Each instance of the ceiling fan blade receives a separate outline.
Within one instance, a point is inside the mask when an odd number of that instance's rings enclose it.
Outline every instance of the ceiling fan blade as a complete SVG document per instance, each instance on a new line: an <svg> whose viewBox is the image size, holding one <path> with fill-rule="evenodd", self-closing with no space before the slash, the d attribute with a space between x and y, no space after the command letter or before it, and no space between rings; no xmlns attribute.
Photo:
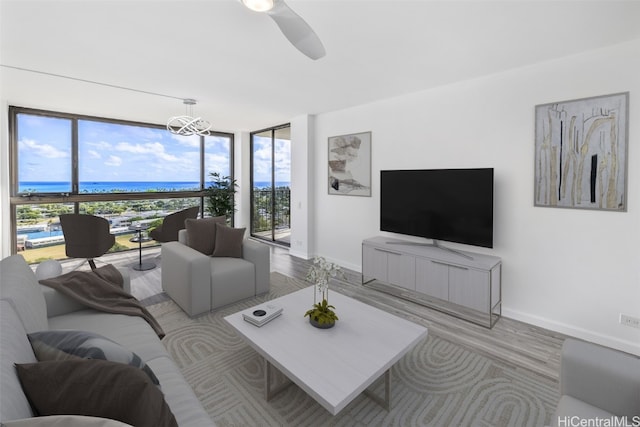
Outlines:
<svg viewBox="0 0 640 427"><path fill-rule="evenodd" d="M301 52L310 58L316 60L325 56L326 52L324 47L319 38L310 26L283 1L276 1L273 9L266 12L276 23L287 39Z"/></svg>

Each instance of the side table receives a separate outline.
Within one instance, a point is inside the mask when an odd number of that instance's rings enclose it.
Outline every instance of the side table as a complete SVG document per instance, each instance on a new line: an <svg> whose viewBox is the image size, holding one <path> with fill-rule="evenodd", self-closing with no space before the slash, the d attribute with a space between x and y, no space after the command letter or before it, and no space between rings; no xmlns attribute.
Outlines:
<svg viewBox="0 0 640 427"><path fill-rule="evenodd" d="M143 236L142 232L148 229L148 225L132 225L128 229L135 231L137 235L130 239L130 242L139 243L139 260L138 264L133 264L132 268L137 271L144 271L152 269L156 267L155 263L151 262L142 263L142 243L147 242L153 240L153 239L147 236Z"/></svg>

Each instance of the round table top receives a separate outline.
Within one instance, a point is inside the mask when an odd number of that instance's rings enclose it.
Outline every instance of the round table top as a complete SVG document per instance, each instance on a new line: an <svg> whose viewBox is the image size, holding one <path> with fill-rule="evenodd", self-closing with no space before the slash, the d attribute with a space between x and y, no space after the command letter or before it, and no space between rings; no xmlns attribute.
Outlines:
<svg viewBox="0 0 640 427"><path fill-rule="evenodd" d="M134 243L138 243L142 242L142 243L154 240L153 238L147 236L143 236L140 238L139 238L136 236L131 238L130 237L129 241Z"/></svg>
<svg viewBox="0 0 640 427"><path fill-rule="evenodd" d="M147 230L149 227L149 225L147 224L133 224L128 227L130 230L139 231Z"/></svg>

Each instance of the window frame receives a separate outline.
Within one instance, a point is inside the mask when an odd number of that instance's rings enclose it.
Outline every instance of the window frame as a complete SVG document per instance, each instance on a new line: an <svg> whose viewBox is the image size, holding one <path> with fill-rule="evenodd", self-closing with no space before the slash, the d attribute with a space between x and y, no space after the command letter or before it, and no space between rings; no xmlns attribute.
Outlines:
<svg viewBox="0 0 640 427"><path fill-rule="evenodd" d="M286 123L255 131L250 133L250 212L250 222L249 231L251 236L271 243L277 243L290 248L290 243L282 242L275 238L275 216L273 214L276 210L276 203L275 199L276 187L275 147L276 133L280 130L288 128L291 129L291 123ZM271 220L271 238L267 239L254 232L255 210L255 186L254 165L255 167L254 151L255 147L254 142L254 138L258 135L269 132L269 138L271 142L271 202L271 210L272 214ZM289 210L291 207L289 201Z"/></svg>
<svg viewBox="0 0 640 427"><path fill-rule="evenodd" d="M74 203L74 212L78 213L80 203L87 202L167 199L174 198L200 198L201 213L205 211L207 185L205 165L205 136L200 136L200 190L190 190L141 192L100 193L79 193L78 144L78 121L82 120L166 130L166 126L156 124L60 112L16 106L9 106L9 188L11 239L11 253L15 254L17 250L17 220L16 207L22 205L31 205L51 203ZM72 193L19 193L18 170L18 135L17 120L18 114L27 114L37 116L58 118L72 120L72 136L71 147L72 163L71 183ZM235 148L234 134L225 132L211 131L209 137L214 136L229 138L229 175L233 180L235 175L234 164L234 154Z"/></svg>

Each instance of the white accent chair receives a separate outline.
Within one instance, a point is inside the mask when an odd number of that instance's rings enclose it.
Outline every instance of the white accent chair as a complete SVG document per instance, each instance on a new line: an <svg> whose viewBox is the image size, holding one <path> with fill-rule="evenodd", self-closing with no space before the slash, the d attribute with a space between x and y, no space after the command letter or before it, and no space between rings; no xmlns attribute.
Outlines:
<svg viewBox="0 0 640 427"><path fill-rule="evenodd" d="M268 292L270 288L270 248L265 244L246 239L242 242L242 258L208 256L188 246L187 230L180 230L177 242L168 242L163 244L161 249L162 269L162 289L190 316L196 316L238 301Z"/></svg>

